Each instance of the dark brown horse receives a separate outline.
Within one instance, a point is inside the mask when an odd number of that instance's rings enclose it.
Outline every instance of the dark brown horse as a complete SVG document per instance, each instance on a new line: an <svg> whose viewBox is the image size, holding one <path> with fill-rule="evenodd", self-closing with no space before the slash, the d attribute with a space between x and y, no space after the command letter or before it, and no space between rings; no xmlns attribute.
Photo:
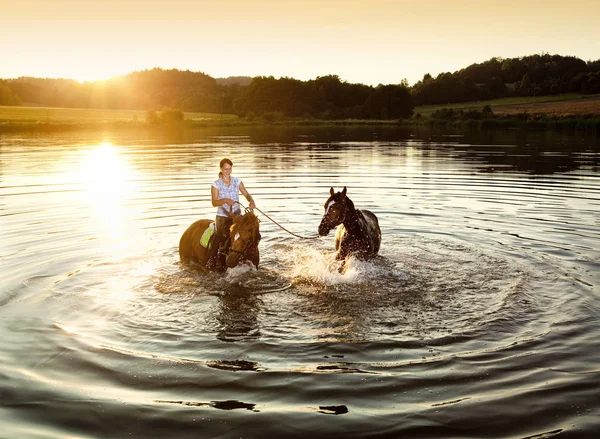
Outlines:
<svg viewBox="0 0 600 439"><path fill-rule="evenodd" d="M330 196L324 204L325 213L318 228L319 235L324 236L328 235L331 229L338 226L335 238L336 260L342 260L340 272L344 269L346 258L351 255L363 260L375 257L378 253L381 242L381 232L377 217L371 212L367 210L359 210L354 207L354 203L346 196L347 190L345 186L342 191L335 193L333 188L330 189Z"/></svg>
<svg viewBox="0 0 600 439"><path fill-rule="evenodd" d="M261 236L259 230L259 220L253 212L248 211L243 215L236 215L232 213L232 217L234 222L230 229L229 239L230 243L224 261L220 257L216 267L217 270L223 270L237 266L242 260L248 260L257 267L259 263L259 254L258 247ZM180 258L185 261L193 260L198 262L205 267L210 257L210 250L207 243L202 238L207 229L215 224L213 220L203 219L195 222L184 232L180 240L179 247Z"/></svg>

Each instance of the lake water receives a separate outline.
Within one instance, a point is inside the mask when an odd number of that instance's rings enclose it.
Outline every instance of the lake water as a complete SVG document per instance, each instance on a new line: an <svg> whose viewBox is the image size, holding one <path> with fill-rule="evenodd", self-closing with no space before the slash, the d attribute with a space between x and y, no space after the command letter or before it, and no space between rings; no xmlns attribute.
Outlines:
<svg viewBox="0 0 600 439"><path fill-rule="evenodd" d="M267 437L590 437L600 431L600 154L598 138L515 132L467 136L367 127L318 129L248 128L198 131L174 138L148 135L80 134L0 137L0 438ZM258 271L244 265L222 274L206 274L179 261L178 244L181 234L194 220L214 217L209 188L223 156L233 159L235 176L241 177L262 211L296 234L315 236L330 188L346 189L357 208L369 209L379 217L383 238L379 259L368 262L349 260L349 270L340 275L333 257L333 234L319 239L297 239L261 215L261 264Z"/></svg>

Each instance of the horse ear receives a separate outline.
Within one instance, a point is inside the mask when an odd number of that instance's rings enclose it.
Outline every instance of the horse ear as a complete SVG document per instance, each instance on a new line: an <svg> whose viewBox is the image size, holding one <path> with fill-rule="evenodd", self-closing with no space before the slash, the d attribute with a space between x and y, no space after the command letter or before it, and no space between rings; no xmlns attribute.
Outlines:
<svg viewBox="0 0 600 439"><path fill-rule="evenodd" d="M330 195L333 196L335 192L332 186L330 189Z"/></svg>
<svg viewBox="0 0 600 439"><path fill-rule="evenodd" d="M347 191L347 187L346 189L345 185L342 191L342 195L345 196Z"/></svg>

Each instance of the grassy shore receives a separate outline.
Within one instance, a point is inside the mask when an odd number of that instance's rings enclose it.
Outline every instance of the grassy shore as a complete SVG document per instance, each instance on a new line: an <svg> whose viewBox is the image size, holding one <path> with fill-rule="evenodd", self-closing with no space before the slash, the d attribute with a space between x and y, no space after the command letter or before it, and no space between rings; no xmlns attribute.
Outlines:
<svg viewBox="0 0 600 439"><path fill-rule="evenodd" d="M375 126L392 125L426 125L439 128L446 126L469 129L474 128L490 129L499 128L516 128L555 129L592 132L597 135L600 130L600 95L562 94L564 95L520 98L510 98L466 103L416 107L414 118L407 120L369 120L353 119L341 120L301 119L287 119L282 116L245 119L232 114L201 113L185 112L183 122L154 125L146 123L146 110L113 110L64 108L21 106L0 106L0 132L37 131L41 132L108 129L123 130L143 130L169 128L180 129L202 127L250 126L271 124L297 126L348 126L371 125ZM485 106L489 106L494 116L483 120L437 120L431 117L433 113L442 109L452 109L456 111L481 111Z"/></svg>
<svg viewBox="0 0 600 439"><path fill-rule="evenodd" d="M36 124L76 124L101 123L144 122L146 115L146 110L118 110L96 109L60 108L52 107L7 106L0 106L0 123L20 123L25 124L29 123ZM225 114L187 112L184 119L192 121L217 120L229 120L239 118L235 115Z"/></svg>
<svg viewBox="0 0 600 439"><path fill-rule="evenodd" d="M433 112L443 109L472 110L477 110L481 111L485 106L489 106L494 113L500 115L521 113L555 115L564 116L571 115L576 116L586 114L594 114L600 117L600 95L587 95L573 93L559 95L545 96L504 98L485 101L470 102L440 105L435 105L419 106L414 109L415 114L419 114L424 117L430 117Z"/></svg>
<svg viewBox="0 0 600 439"><path fill-rule="evenodd" d="M118 130L143 130L160 128L146 123L146 110L123 110L89 109L21 106L0 106L0 132L36 131L45 132L85 130L113 129ZM235 115L229 114L184 112L185 121L180 126L224 126L246 124L244 120Z"/></svg>

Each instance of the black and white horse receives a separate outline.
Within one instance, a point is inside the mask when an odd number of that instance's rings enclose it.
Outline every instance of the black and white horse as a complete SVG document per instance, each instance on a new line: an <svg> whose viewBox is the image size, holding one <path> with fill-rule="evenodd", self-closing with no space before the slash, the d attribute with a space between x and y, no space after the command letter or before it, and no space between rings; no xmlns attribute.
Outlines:
<svg viewBox="0 0 600 439"><path fill-rule="evenodd" d="M325 212L318 229L319 235L324 236L328 235L331 229L338 226L335 238L336 259L342 261L340 272L344 269L346 258L351 255L363 260L375 257L378 253L381 242L381 232L377 217L371 212L367 210L359 210L354 207L354 203L346 196L347 190L345 186L342 191L335 193L333 188L330 189L330 196L324 204Z"/></svg>

